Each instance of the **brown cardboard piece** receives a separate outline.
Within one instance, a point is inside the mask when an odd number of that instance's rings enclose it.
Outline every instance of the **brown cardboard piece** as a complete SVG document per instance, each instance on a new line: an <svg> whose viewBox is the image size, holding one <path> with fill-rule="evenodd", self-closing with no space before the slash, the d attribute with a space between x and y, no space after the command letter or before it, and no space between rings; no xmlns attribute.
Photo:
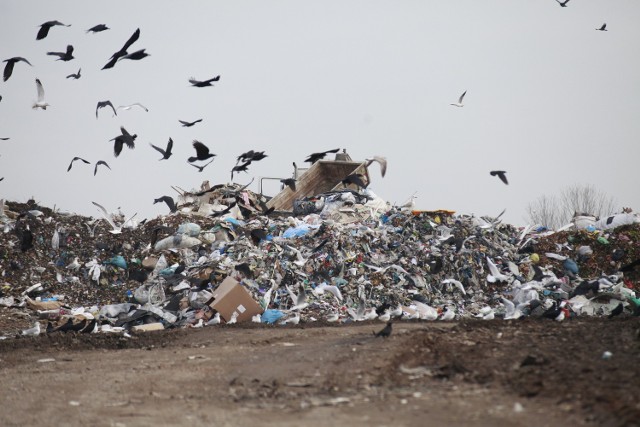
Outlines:
<svg viewBox="0 0 640 427"><path fill-rule="evenodd" d="M213 309L220 313L221 318L228 322L231 318L234 312L237 312L237 322L250 321L253 316L263 312L262 308L252 297L246 289L237 281L231 277L226 277L220 285L212 292L213 296L208 305Z"/></svg>

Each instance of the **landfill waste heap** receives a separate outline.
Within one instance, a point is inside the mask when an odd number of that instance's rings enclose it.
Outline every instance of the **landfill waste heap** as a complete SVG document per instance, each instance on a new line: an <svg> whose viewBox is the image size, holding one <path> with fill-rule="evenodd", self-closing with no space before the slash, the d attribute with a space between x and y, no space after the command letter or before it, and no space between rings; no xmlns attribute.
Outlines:
<svg viewBox="0 0 640 427"><path fill-rule="evenodd" d="M109 220L58 212L30 201L25 204L6 202L0 212L0 313L25 313L48 332L109 332L127 335L130 331L202 326L249 321L276 324L402 319L445 320L468 318L511 320L523 317L562 320L575 316L640 315L635 290L640 274L640 227L637 216L631 213L618 214L580 229L573 227L557 232L538 227L517 228L496 218L456 215L447 211L414 211L392 206L369 191L332 191L298 204L304 212L267 212L264 197L237 185L218 185L204 192L183 194L177 212L146 221L125 221L122 214L111 214ZM20 331L3 329L0 323L0 337L20 336ZM38 326L23 335L40 333Z"/></svg>

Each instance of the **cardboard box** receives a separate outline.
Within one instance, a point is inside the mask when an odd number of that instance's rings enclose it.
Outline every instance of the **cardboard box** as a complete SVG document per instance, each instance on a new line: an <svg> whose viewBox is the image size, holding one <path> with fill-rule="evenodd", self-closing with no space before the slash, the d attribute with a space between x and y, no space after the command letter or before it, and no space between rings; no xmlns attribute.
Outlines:
<svg viewBox="0 0 640 427"><path fill-rule="evenodd" d="M237 281L231 277L226 277L220 285L212 292L213 296L211 300L207 303L212 309L220 313L221 318L227 322L230 320L235 311L237 314L237 322L250 321L253 316L257 314L261 314L263 311L262 307L256 302L245 288Z"/></svg>

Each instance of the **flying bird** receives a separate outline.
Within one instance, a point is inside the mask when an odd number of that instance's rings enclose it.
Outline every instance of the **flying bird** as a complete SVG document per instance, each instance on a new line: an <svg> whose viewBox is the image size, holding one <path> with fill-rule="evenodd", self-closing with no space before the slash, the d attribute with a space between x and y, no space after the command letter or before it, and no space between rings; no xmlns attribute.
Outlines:
<svg viewBox="0 0 640 427"><path fill-rule="evenodd" d="M66 52L47 52L47 55L55 56L59 56L58 60L67 61L74 59L73 55L74 47L71 45L67 45Z"/></svg>
<svg viewBox="0 0 640 427"><path fill-rule="evenodd" d="M46 111L46 107L50 105L44 101L44 94L45 96L44 90L42 84L39 79L36 79L37 93L37 101L33 104L32 108L35 109L40 108Z"/></svg>
<svg viewBox="0 0 640 427"><path fill-rule="evenodd" d="M80 160L86 164L90 164L90 162L80 157L74 157L70 163L67 169L67 173L68 172L71 170L72 166L75 161Z"/></svg>
<svg viewBox="0 0 640 427"><path fill-rule="evenodd" d="M374 334L375 337L379 337L386 338L390 336L392 332L392 323L390 320L383 329Z"/></svg>
<svg viewBox="0 0 640 427"><path fill-rule="evenodd" d="M119 59L124 56L128 55L127 49L140 38L140 29L138 28L127 41L120 50L114 53L111 57L107 64L104 65L102 69L107 69L112 68Z"/></svg>
<svg viewBox="0 0 640 427"><path fill-rule="evenodd" d="M449 104L458 107L463 107L463 99L465 96L467 92L466 89L465 91L459 98L457 103L453 103Z"/></svg>
<svg viewBox="0 0 640 427"><path fill-rule="evenodd" d="M556 0L561 7L567 7L567 3L571 0L559 1L561 0Z"/></svg>
<svg viewBox="0 0 640 427"><path fill-rule="evenodd" d="M98 111L100 108L107 107L107 106L111 107L114 113L114 115L118 115L117 114L116 110L110 100L105 100L107 101L100 101L97 103L96 110L96 118L98 118Z"/></svg>
<svg viewBox="0 0 640 427"><path fill-rule="evenodd" d="M366 188L367 184L365 184L363 180L364 176L360 174L351 174L347 176L341 181L345 188L346 187L351 184L353 184L360 188Z"/></svg>
<svg viewBox="0 0 640 427"><path fill-rule="evenodd" d="M13 57L2 61L7 63L5 66L3 74L3 80L6 81L9 79L12 74L15 63L20 62L24 62L31 66L33 65L26 59L22 57Z"/></svg>
<svg viewBox="0 0 640 427"><path fill-rule="evenodd" d="M296 180L293 178L287 178L285 179L281 179L280 182L284 185L285 185L292 189L290 190L296 191Z"/></svg>
<svg viewBox="0 0 640 427"><path fill-rule="evenodd" d="M127 111L133 108L134 107L138 107L144 109L146 113L147 112L149 111L148 108L139 103L133 103L133 104L122 106L117 107L117 111L118 110L122 109Z"/></svg>
<svg viewBox="0 0 640 427"><path fill-rule="evenodd" d="M125 143L130 149L135 148L135 140L138 136L136 134L132 135L121 125L121 134L111 139L110 141L114 141L114 156L118 157L122 150Z"/></svg>
<svg viewBox="0 0 640 427"><path fill-rule="evenodd" d="M81 68L79 68L78 72L74 74L67 75L66 78L68 78L79 79L81 76Z"/></svg>
<svg viewBox="0 0 640 427"><path fill-rule="evenodd" d="M604 23L600 28L596 28L596 30L601 31L607 31L606 27L606 23Z"/></svg>
<svg viewBox="0 0 640 427"><path fill-rule="evenodd" d="M120 59L140 60L148 56L150 56L151 55L145 52L146 49L142 49L129 54L127 54L121 57Z"/></svg>
<svg viewBox="0 0 640 427"><path fill-rule="evenodd" d="M166 203L166 204L170 210L171 214L177 211L177 208L174 201L172 197L168 196L162 196L162 197L154 199L154 204L160 203L162 202Z"/></svg>
<svg viewBox="0 0 640 427"><path fill-rule="evenodd" d="M214 86L210 83L212 82L216 82L220 80L220 75L217 76L208 80L203 81L199 81L197 80L193 77L190 78L189 81L194 87L201 87Z"/></svg>
<svg viewBox="0 0 640 427"><path fill-rule="evenodd" d="M170 137L169 140L167 144L166 149L163 150L163 149L152 144L150 144L152 147L163 155L164 156L158 160L164 160L169 159L169 158L172 154L173 141Z"/></svg>
<svg viewBox="0 0 640 427"><path fill-rule="evenodd" d="M111 29L104 24L98 24L91 28L87 30L86 29L86 33L93 32L94 34L100 32Z"/></svg>
<svg viewBox="0 0 640 427"><path fill-rule="evenodd" d="M508 185L508 181L506 175L506 171L503 171L498 170L494 171L490 171L490 175L492 176L496 176L497 175L504 184Z"/></svg>
<svg viewBox="0 0 640 427"><path fill-rule="evenodd" d="M368 158L364 160L368 163L366 163L366 167L369 167L373 162L377 162L380 166L381 176L384 177L386 173L387 165L387 161L385 157L377 156L373 156L373 158Z"/></svg>
<svg viewBox="0 0 640 427"><path fill-rule="evenodd" d="M317 161L323 159L327 154L332 153L336 153L340 150L338 147L337 149L329 150L324 152L314 153L308 156L308 158L304 161L313 164Z"/></svg>
<svg viewBox="0 0 640 427"><path fill-rule="evenodd" d="M196 165L192 163L187 163L194 167L198 169L198 172L202 172L206 166L207 166L211 163L212 163L214 159L211 160L205 164L201 166Z"/></svg>
<svg viewBox="0 0 640 427"><path fill-rule="evenodd" d="M183 127L189 127L193 126L197 123L201 122L204 119L199 119L192 122L182 121L184 120L179 120Z"/></svg>
<svg viewBox="0 0 640 427"><path fill-rule="evenodd" d="M103 165L107 167L107 168L111 170L110 166L104 161L102 160L98 160L100 161L96 162L94 170L94 176L96 175L98 168L99 165Z"/></svg>
<svg viewBox="0 0 640 427"><path fill-rule="evenodd" d="M115 234L121 234L122 228L134 218L137 214L137 213L133 215L127 219L119 226L115 224L111 216L102 205L92 201L92 205L93 204L101 210L104 218L112 227L112 230L109 230L110 233Z"/></svg>
<svg viewBox="0 0 640 427"><path fill-rule="evenodd" d="M253 161L249 160L244 163L240 165L236 166L233 167L231 171L231 179L233 182L233 176L234 172L242 172L240 171L248 172L248 167L251 163Z"/></svg>
<svg viewBox="0 0 640 427"><path fill-rule="evenodd" d="M201 160L206 160L217 155L209 152L209 148L199 141L193 140L193 146L196 151L196 156L189 157L188 160L190 162Z"/></svg>
<svg viewBox="0 0 640 427"><path fill-rule="evenodd" d="M36 40L40 40L45 38L48 34L50 28L54 26L64 26L69 27L72 25L66 25L56 20L52 21L48 21L40 25L40 29L37 34L36 39Z"/></svg>

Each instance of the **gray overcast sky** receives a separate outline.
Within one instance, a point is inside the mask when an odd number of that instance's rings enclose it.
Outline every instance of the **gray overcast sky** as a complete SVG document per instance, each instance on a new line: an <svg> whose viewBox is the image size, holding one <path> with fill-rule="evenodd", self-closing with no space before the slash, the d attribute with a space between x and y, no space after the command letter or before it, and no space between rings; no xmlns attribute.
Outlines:
<svg viewBox="0 0 640 427"><path fill-rule="evenodd" d="M97 217L92 201L144 217L168 213L165 205L152 205L153 199L164 194L175 196L172 185L192 190L206 178L213 184L228 182L237 156L248 149L265 150L268 156L237 177L241 185L256 177L250 189L257 191L260 176L289 177L295 160L300 166L309 153L341 147L356 161L375 154L388 157L388 175L382 180L376 164L371 168L372 190L391 203L403 203L416 191L418 209L450 209L464 214L495 215L506 207L505 221L523 226L526 206L542 194L554 194L572 184L591 184L615 198L619 205L640 209L638 160L640 133L640 2L633 0L571 0L564 9L554 0L380 1L120 1L98 2L16 0L0 2L0 60L22 55L34 65L17 64L9 81L0 83L0 137L12 138L0 143L0 197L22 202L32 196L45 205ZM140 61L121 60L112 70L100 69L138 27L142 36L128 51L146 48L150 56ZM187 164L193 138L203 141L218 157L202 174ZM138 135L135 150L125 149L118 159L113 157L113 139L121 126ZM123 111L115 118L104 108L95 120L96 102L109 99L117 106L140 102L150 109ZM77 162L69 174L65 170L73 156L107 161L113 170L101 169L94 178L93 167ZM35 77L42 81L51 107L45 111L30 109L36 97ZM161 162L149 143L164 147L170 136L175 142L173 158ZM73 26L52 28L45 40L34 40L40 24L53 19ZM72 43L76 60L59 62L45 52L63 50ZM219 74L222 78L214 87L194 88L187 81L192 76L203 80ZM508 170L509 187L487 172L493 169ZM112 29L98 34L85 34L85 30L101 22ZM466 89L465 108L449 106ZM190 128L181 127L177 119L204 121ZM81 80L64 79L82 67ZM264 193L274 195L278 186L270 185ZM608 32L594 31L606 21Z"/></svg>

